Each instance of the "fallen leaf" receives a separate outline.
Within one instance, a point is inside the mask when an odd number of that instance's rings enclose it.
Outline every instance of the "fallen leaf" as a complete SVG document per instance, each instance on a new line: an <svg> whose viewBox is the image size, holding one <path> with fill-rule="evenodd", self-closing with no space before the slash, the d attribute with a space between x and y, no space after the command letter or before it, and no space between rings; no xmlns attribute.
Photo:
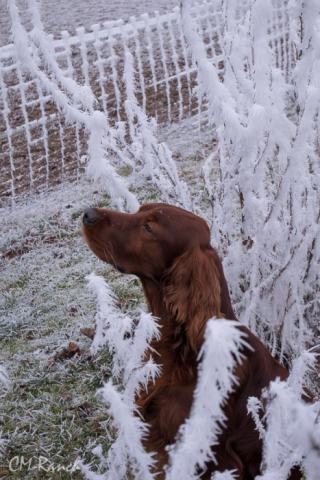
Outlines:
<svg viewBox="0 0 320 480"><path fill-rule="evenodd" d="M96 329L96 327L92 328L86 327L82 327L81 329L80 327L80 332L84 335L93 340L95 335Z"/></svg>
<svg viewBox="0 0 320 480"><path fill-rule="evenodd" d="M47 360L50 364L54 364L57 360L61 361L69 359L76 355L81 355L82 353L78 345L73 342L69 342L68 347L64 348L59 352L58 352Z"/></svg>

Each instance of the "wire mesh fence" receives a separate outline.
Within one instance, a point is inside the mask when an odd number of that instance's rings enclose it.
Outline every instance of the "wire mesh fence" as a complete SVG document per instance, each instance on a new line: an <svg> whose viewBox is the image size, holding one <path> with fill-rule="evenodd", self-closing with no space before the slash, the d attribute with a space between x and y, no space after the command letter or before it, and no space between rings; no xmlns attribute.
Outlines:
<svg viewBox="0 0 320 480"><path fill-rule="evenodd" d="M129 51L134 56L135 90L139 104L150 117L154 117L158 123L175 122L204 111L206 107L205 100L196 93L196 66L192 65L185 40L179 6L166 15L155 14L151 16L145 14L126 23L122 20L93 25L89 34L82 28L78 28L74 37L63 31L61 40L50 39L50 48L65 76L90 87L96 98L96 107L106 114L110 125L120 122L129 123L124 107L126 99L125 79L123 75L125 53ZM77 180L83 172L85 165L81 161L86 151L87 137L83 127L68 121L53 101L39 78L33 78L26 73L13 44L0 48L0 144L1 158L0 173L1 177L0 190L1 204L9 203L22 194L28 194L50 189L65 180ZM196 17L209 58L218 66L222 79L224 70L222 48L226 22L223 11L223 2L206 1L200 4L194 4L192 14ZM288 27L283 9L279 3L272 28L272 42L278 57L278 66L284 70L288 67L292 55L286 44ZM242 18L247 12L239 10L239 14Z"/></svg>

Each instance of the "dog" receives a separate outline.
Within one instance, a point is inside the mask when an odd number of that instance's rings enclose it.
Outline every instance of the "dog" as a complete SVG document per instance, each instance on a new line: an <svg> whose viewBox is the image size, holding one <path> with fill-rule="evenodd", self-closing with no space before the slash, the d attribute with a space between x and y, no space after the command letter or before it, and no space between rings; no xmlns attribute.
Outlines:
<svg viewBox="0 0 320 480"><path fill-rule="evenodd" d="M167 447L174 444L179 428L189 416L197 381L198 369L197 357L204 341L204 333L207 321L213 317L237 320L231 304L230 296L221 261L215 249L211 247L209 227L203 219L181 208L162 203L144 204L134 215L98 208L89 208L85 210L82 221L83 236L93 253L103 261L114 266L120 273L136 275L141 281L149 312L159 319L161 339L151 341L150 348L158 353L156 360L161 366L161 375L136 397L136 404L142 417L150 427L144 442L146 452L155 452L157 479L164 479L164 467L168 461ZM205 472L199 472L200 478L209 480L214 471L234 470L239 480L252 480L261 473L262 443L252 418L247 412L247 399L252 396L259 398L263 389L278 377L284 381L288 376L288 371L273 358L261 341L239 322L239 327L246 335L246 342L252 347L244 349L245 360L235 368L238 382L223 409L228 420L219 438L219 444L214 447L216 462L208 461ZM299 468L295 467L291 472L289 480L297 480L302 478Z"/></svg>

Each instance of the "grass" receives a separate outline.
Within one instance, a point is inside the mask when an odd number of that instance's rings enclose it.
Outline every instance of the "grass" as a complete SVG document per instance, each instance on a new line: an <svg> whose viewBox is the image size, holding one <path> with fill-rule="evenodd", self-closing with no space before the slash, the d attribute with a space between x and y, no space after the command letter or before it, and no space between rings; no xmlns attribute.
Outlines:
<svg viewBox="0 0 320 480"><path fill-rule="evenodd" d="M42 206L37 202L30 206L22 206L4 216L5 227L2 231L0 239L1 259L0 268L2 278L0 308L0 339L1 364L6 366L11 380L11 386L2 388L2 405L0 415L0 430L5 443L0 460L0 478L7 479L62 478L84 478L80 471L68 472L78 458L86 463L97 462L91 450L99 441L107 449L110 443L110 433L107 428L108 420L105 406L95 392L109 376L110 354L106 348L93 357L90 353L91 340L80 333L80 326L94 326L95 302L86 288L86 275L94 271L105 276L112 284L122 307L129 309L141 302L143 296L136 277L124 277L99 261L89 250L80 234L80 220L83 209L86 205L96 205L108 207L108 198L102 195L90 195L90 186L85 187L83 192L73 192L75 187L68 187L70 192L58 192L48 197ZM71 341L78 346L78 352L70 358L61 357L54 361L55 355L67 347ZM76 203L67 197L77 197Z"/></svg>
<svg viewBox="0 0 320 480"><path fill-rule="evenodd" d="M15 386L5 395L8 406L3 413L3 433L9 437L11 441L7 444L5 459L2 471L4 478L34 478L40 457L46 458L51 464L66 466L73 464L79 457L86 462L92 460L91 448L103 434L106 419L103 406L98 397L94 397L93 393L109 375L108 366L110 359L105 351L99 357L93 360L85 356L46 368L40 360L23 360L18 362L15 374ZM17 466L17 456L21 463L22 456L26 462L32 459L32 463L35 468L29 470L28 465L23 466L18 472L12 472ZM64 478L65 472L58 476L44 470L41 475L50 478ZM79 471L75 471L70 478L83 478Z"/></svg>

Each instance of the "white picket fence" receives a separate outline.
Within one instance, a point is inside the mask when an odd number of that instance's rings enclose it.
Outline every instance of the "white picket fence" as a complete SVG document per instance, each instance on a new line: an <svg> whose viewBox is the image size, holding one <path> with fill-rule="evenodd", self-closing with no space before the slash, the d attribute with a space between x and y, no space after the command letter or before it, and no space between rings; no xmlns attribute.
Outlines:
<svg viewBox="0 0 320 480"><path fill-rule="evenodd" d="M92 26L89 34L82 28L78 28L74 37L63 31L61 40L51 39L52 52L66 76L75 79L81 84L90 86L96 97L100 109L107 114L110 125L120 121L127 121L124 108L125 94L123 72L125 51L130 51L135 59L136 95L139 103L149 116L155 117L158 123L178 121L188 116L203 112L206 103L193 90L196 85L196 68L192 66L184 38L179 7L176 7L172 12L161 16L156 13L151 16L144 14L125 23L121 20ZM86 152L86 133L77 125L69 124L44 89L38 78L31 78L25 73L20 61L16 55L14 45L8 45L0 49L0 149L1 153L0 174L0 199L3 204L22 194L47 190L66 179L73 180L79 178L84 169L81 158ZM208 56L219 69L223 78L224 60L222 50L225 22L223 14L222 1L205 1L194 5L193 12L201 29ZM285 71L292 56L286 44L286 34L287 24L280 7L276 9L272 36L278 56L278 66Z"/></svg>

